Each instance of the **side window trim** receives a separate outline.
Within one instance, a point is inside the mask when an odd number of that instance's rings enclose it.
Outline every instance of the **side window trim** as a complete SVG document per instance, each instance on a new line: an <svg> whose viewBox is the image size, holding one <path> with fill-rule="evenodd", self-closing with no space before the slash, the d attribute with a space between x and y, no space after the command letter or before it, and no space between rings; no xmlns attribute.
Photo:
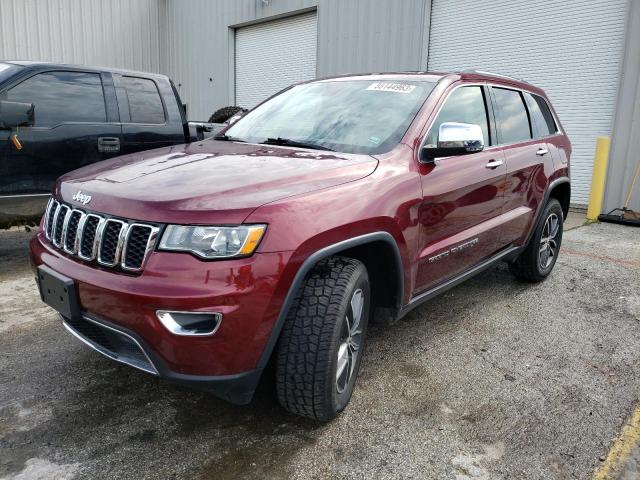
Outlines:
<svg viewBox="0 0 640 480"><path fill-rule="evenodd" d="M522 142L503 143L500 128L498 127L497 106L493 91L494 88L501 88L520 92L529 120L530 133L532 138L526 141L534 141L531 120L528 107L523 95L526 92L543 100L549 110L555 126L555 132L541 138L545 138L562 134L556 115L546 98L533 92L515 87L510 85L503 85L486 82L484 83L462 83L457 85L448 92L443 100L435 110L431 118L426 123L422 131L419 152L425 144L429 133L435 121L446 102L454 91L459 88L471 86L478 86L483 88L489 123L489 129L491 133L491 140L490 147L502 147Z"/></svg>
<svg viewBox="0 0 640 480"><path fill-rule="evenodd" d="M114 83L112 75L110 72L101 72L101 77L105 102L107 118L107 123L113 123L117 124L120 123L120 117Z"/></svg>
<svg viewBox="0 0 640 480"><path fill-rule="evenodd" d="M124 84L122 80L122 75L118 73L113 73L112 76L114 85L116 92L117 103L119 112L120 120L120 124L126 124L131 123L131 118L127 96L126 90Z"/></svg>
<svg viewBox="0 0 640 480"><path fill-rule="evenodd" d="M492 95L490 86L485 83L482 87L485 100L485 107L487 111L489 126L490 138L490 142L488 146L497 146L499 142L498 137L497 121L495 113L495 107L494 100Z"/></svg>
<svg viewBox="0 0 640 480"><path fill-rule="evenodd" d="M534 134L533 123L534 121L532 117L531 113L529 109L529 106L524 96L524 94L522 90L518 90L519 95L522 102L525 108L526 113L528 118L529 128L530 140L534 140L536 139Z"/></svg>
<svg viewBox="0 0 640 480"><path fill-rule="evenodd" d="M489 111L490 111L489 103L491 103L487 97L486 92L484 86L480 86L481 93L483 98L485 113L486 120L487 124L488 142L485 147L493 145L494 141L494 137L492 131L492 124L490 115Z"/></svg>

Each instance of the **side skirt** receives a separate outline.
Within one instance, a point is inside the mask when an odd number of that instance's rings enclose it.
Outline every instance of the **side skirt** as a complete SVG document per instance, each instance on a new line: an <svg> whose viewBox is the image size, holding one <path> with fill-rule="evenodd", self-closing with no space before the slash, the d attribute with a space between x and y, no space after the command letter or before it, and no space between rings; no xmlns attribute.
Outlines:
<svg viewBox="0 0 640 480"><path fill-rule="evenodd" d="M500 261L509 260L516 257L525 247L513 246L501 251L459 275L420 294L412 298L409 303L400 310L398 317L399 320L411 311L425 302L467 280L491 267Z"/></svg>

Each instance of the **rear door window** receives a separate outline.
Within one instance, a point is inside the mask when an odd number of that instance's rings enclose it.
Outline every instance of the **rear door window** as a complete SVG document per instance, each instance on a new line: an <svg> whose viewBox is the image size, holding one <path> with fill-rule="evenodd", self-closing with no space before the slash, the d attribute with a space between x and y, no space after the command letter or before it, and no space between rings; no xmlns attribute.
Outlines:
<svg viewBox="0 0 640 480"><path fill-rule="evenodd" d="M149 124L165 124L165 114L163 104L155 82L153 80L126 76L121 79L125 87L131 120L132 123Z"/></svg>
<svg viewBox="0 0 640 480"><path fill-rule="evenodd" d="M524 93L528 108L532 118L532 128L533 126L534 137L538 138L550 135L556 133L557 129L553 117L546 101L540 96L528 93Z"/></svg>
<svg viewBox="0 0 640 480"><path fill-rule="evenodd" d="M430 145L437 145L439 129L441 124L447 122L455 122L479 125L482 129L484 144L489 146L491 143L486 105L482 87L478 86L464 86L456 89L449 95L433 123L426 138L425 144Z"/></svg>
<svg viewBox="0 0 640 480"><path fill-rule="evenodd" d="M492 89L497 106L496 110L498 127L501 134L501 143L506 144L530 140L532 137L528 114L523 99L522 95L519 91L515 90L493 87Z"/></svg>
<svg viewBox="0 0 640 480"><path fill-rule="evenodd" d="M33 103L35 107L35 127L54 127L59 124L73 122L106 123L106 111L104 93L100 75L96 73L57 71L37 74L25 80L6 92L3 99L16 102Z"/></svg>

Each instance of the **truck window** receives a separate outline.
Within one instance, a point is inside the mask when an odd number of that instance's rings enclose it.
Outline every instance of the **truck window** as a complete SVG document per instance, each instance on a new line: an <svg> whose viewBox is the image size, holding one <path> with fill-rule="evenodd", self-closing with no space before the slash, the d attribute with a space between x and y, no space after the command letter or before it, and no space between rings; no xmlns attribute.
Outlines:
<svg viewBox="0 0 640 480"><path fill-rule="evenodd" d="M501 143L505 144L528 140L532 138L528 115L524 105L522 96L519 91L493 87L493 91L497 106L497 111L498 125L502 134Z"/></svg>
<svg viewBox="0 0 640 480"><path fill-rule="evenodd" d="M165 114L163 104L155 82L149 79L125 76L122 79L125 87L130 113L131 123L154 124L165 124Z"/></svg>
<svg viewBox="0 0 640 480"><path fill-rule="evenodd" d="M106 123L106 109L102 83L100 75L95 73L57 71L38 74L29 78L7 91L3 98L9 101L31 103L35 105L35 127L53 127L62 123L73 122Z"/></svg>
<svg viewBox="0 0 640 480"><path fill-rule="evenodd" d="M491 145L490 140L485 102L482 88L478 86L467 86L458 88L452 92L450 96L446 99L442 108L438 114L429 131L425 144L433 145L437 144L439 128L442 123L449 122L456 122L474 124L479 125L482 130L485 145Z"/></svg>

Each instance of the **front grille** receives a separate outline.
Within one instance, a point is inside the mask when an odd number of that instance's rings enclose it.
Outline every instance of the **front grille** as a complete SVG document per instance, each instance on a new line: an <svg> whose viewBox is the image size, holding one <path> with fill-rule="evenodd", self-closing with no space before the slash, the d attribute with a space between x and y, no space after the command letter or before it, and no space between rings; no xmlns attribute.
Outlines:
<svg viewBox="0 0 640 480"><path fill-rule="evenodd" d="M148 256L155 246L159 230L158 226L137 223L104 216L75 209L51 199L47 207L44 229L47 238L52 241L53 245L62 249L67 253L78 256L85 261L96 261L103 266L118 267L127 271L141 271Z"/></svg>
<svg viewBox="0 0 640 480"><path fill-rule="evenodd" d="M157 374L157 370L138 342L130 336L114 328L112 328L87 318L70 319L64 318L64 322L66 326L71 332L97 351L115 360L135 367L150 373Z"/></svg>

